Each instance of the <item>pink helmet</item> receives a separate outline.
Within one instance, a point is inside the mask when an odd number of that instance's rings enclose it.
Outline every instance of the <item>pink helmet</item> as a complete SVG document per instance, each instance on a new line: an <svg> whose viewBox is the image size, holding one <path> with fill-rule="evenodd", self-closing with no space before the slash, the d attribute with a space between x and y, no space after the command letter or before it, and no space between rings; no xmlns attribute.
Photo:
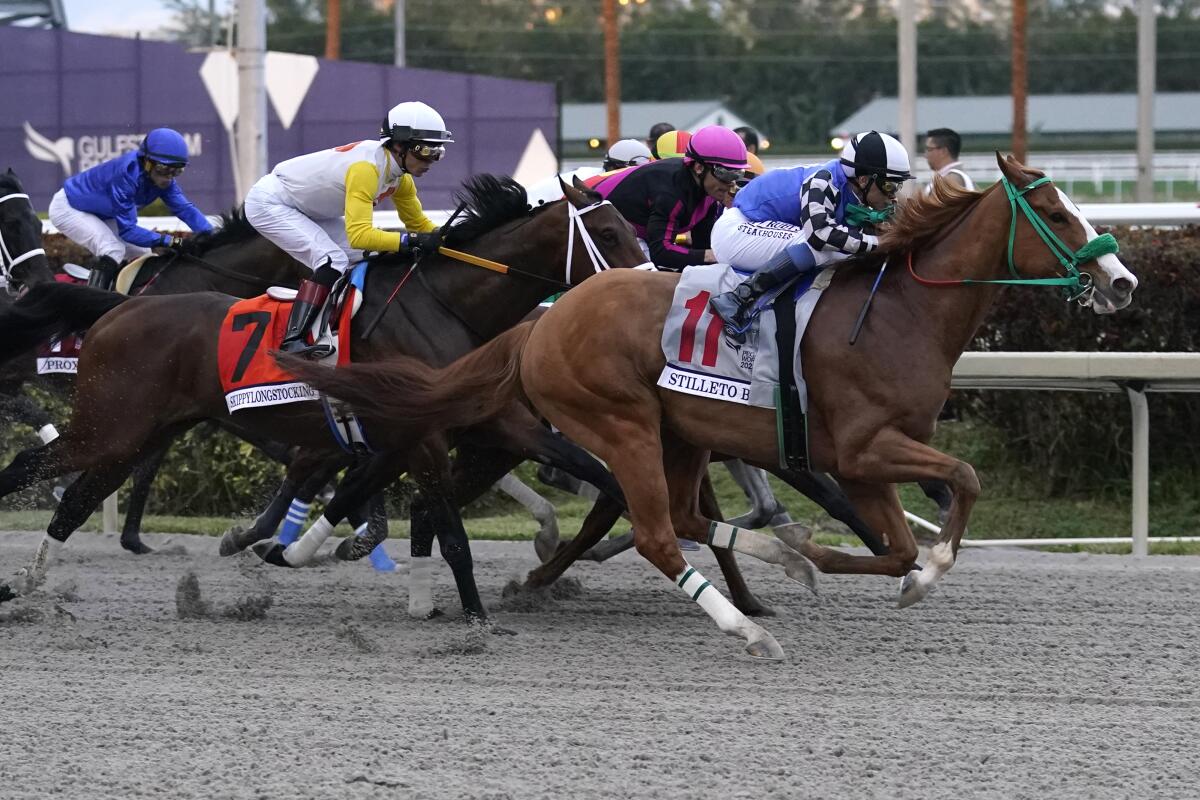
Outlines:
<svg viewBox="0 0 1200 800"><path fill-rule="evenodd" d="M744 170L748 166L746 146L740 137L731 129L718 125L708 125L695 132L688 143L684 158L685 163L699 162L709 165L734 170Z"/></svg>

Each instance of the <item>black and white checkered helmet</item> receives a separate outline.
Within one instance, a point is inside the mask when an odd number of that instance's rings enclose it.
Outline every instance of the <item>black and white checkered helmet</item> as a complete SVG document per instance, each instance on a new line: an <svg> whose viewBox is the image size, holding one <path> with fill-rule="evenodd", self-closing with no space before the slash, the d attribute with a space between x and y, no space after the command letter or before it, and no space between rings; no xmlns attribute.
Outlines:
<svg viewBox="0 0 1200 800"><path fill-rule="evenodd" d="M843 148L840 160L848 177L871 175L902 181L912 178L909 155L903 145L892 136L874 131L856 134Z"/></svg>

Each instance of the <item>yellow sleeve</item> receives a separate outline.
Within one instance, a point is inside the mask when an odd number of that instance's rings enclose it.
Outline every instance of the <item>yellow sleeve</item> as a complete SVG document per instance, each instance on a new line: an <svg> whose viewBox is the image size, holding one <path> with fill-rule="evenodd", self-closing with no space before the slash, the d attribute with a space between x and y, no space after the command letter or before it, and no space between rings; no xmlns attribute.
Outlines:
<svg viewBox="0 0 1200 800"><path fill-rule="evenodd" d="M406 173L402 177L400 182L392 197L393 202L400 218L408 232L426 232L434 230L437 226L426 216L416 192L415 183L411 175Z"/></svg>
<svg viewBox="0 0 1200 800"><path fill-rule="evenodd" d="M348 169L345 178L346 191L345 206L345 226L348 240L352 248L363 250L395 252L400 249L400 234L375 228L373 224L374 202L379 180L378 170L372 163L365 161L354 162Z"/></svg>

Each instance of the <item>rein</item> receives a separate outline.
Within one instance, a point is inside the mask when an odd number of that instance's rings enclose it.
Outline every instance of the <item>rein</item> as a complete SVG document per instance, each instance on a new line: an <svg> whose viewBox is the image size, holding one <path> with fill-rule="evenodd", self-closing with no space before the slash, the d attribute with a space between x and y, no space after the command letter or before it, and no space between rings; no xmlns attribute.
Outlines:
<svg viewBox="0 0 1200 800"><path fill-rule="evenodd" d="M2 231L0 231L0 270L7 284L11 286L12 269L23 262L38 255L46 256L44 248L35 248L17 256L13 256L4 240ZM11 193L0 197L0 205L9 200L22 199L29 203L31 213L33 210L29 195L25 193Z"/></svg>
<svg viewBox="0 0 1200 800"><path fill-rule="evenodd" d="M458 261L502 274L510 274L544 282L558 289L565 290L572 288L570 273L573 259L575 235L577 230L595 274L612 269L587 230L582 218L584 214L611 203L605 199L580 209L567 201L568 217L568 240L563 282L558 280L516 268L462 251L441 246L437 249L440 254Z"/></svg>
<svg viewBox="0 0 1200 800"><path fill-rule="evenodd" d="M223 277L257 286L269 287L276 284L277 280L265 279L261 276L241 273L216 264L195 255L174 250L171 254L165 257L165 262L142 287L142 292L178 259L186 259L218 275Z"/></svg>
<svg viewBox="0 0 1200 800"><path fill-rule="evenodd" d="M1002 176L1001 181L1009 201L1011 213L1007 248L1007 264L1011 279L966 279L940 280L923 278L916 274L913 265L913 251L907 253L907 265L909 273L917 282L925 286L936 287L982 284L1062 286L1068 302L1086 298L1093 288L1091 276L1080 272L1079 265L1108 254L1116 254L1119 250L1118 242L1110 232L1100 235L1089 241L1076 251L1071 250L1028 203L1024 196L1030 191L1051 181L1048 176L1043 176L1018 189ZM1023 215L1068 274L1062 276L1042 278L1023 278L1015 266L1014 249L1018 211Z"/></svg>

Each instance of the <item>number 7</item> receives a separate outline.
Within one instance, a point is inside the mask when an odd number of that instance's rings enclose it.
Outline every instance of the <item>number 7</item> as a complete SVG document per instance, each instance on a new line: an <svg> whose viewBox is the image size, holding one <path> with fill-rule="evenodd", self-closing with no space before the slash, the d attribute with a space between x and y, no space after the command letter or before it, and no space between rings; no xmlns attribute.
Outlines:
<svg viewBox="0 0 1200 800"><path fill-rule="evenodd" d="M233 332L240 332L250 325L254 327L240 355L230 382L235 383L241 380L249 366L264 336L271 319L270 311L255 311L237 315L232 318L231 328Z"/></svg>

